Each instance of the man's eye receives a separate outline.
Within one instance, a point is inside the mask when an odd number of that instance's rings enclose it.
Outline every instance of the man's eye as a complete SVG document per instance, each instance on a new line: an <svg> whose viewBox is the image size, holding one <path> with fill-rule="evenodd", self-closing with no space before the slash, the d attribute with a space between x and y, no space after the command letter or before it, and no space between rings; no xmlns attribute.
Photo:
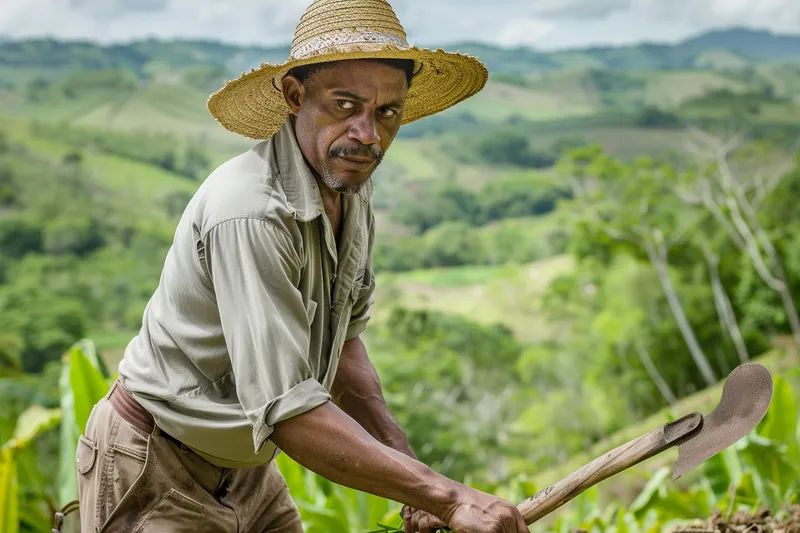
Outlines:
<svg viewBox="0 0 800 533"><path fill-rule="evenodd" d="M386 108L381 110L382 115L387 118L389 118L393 117L397 114L396 110L390 108Z"/></svg>
<svg viewBox="0 0 800 533"><path fill-rule="evenodd" d="M338 100L338 104L341 108L346 109L350 109L353 107L353 103L349 101L345 100Z"/></svg>

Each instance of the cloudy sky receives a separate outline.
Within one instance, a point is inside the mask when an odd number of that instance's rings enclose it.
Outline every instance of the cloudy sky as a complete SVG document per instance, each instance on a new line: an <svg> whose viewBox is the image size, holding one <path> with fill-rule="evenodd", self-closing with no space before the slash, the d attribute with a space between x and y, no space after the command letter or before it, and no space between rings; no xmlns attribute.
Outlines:
<svg viewBox="0 0 800 533"><path fill-rule="evenodd" d="M390 0L413 44L432 45L467 39L476 39L503 45L530 45L542 49L550 49L599 44L622 44L644 40L675 41L711 28L742 26L800 35L800 0ZM32 36L90 39L102 42L122 42L152 35L162 37L200 37L244 44L283 44L289 42L298 20L311 0L1 0L0 5L0 36L13 38Z"/></svg>

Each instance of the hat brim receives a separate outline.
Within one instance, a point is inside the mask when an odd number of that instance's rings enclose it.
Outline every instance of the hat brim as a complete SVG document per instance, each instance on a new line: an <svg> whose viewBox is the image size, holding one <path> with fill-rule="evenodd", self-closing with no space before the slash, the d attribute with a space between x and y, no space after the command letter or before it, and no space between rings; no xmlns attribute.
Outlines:
<svg viewBox="0 0 800 533"><path fill-rule="evenodd" d="M322 54L306 59L291 61L278 65L264 64L239 78L228 82L210 97L207 104L209 112L225 129L252 139L263 140L271 138L281 127L290 111L283 97L280 80L293 68L304 65L325 62L358 59L410 59L416 62L416 70L406 98L403 114L402 124L406 124L443 111L472 96L483 89L488 79L488 72L483 63L472 57L464 54L413 47L401 48L390 45L369 43L359 45L356 50L351 46L331 47Z"/></svg>

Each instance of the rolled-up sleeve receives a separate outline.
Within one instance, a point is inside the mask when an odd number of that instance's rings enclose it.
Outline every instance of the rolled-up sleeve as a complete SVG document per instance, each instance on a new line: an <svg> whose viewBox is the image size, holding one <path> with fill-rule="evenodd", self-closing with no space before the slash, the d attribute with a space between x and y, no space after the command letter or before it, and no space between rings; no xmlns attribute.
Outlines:
<svg viewBox="0 0 800 533"><path fill-rule="evenodd" d="M313 377L308 358L310 329L302 296L297 287L301 271L301 260L287 232L267 221L251 218L241 218L223 222L212 228L203 239L209 271L214 287L222 328L231 362L239 400L253 427L254 452L258 453L277 423L308 411L330 400L329 392Z"/></svg>
<svg viewBox="0 0 800 533"><path fill-rule="evenodd" d="M346 334L346 340L349 341L359 336L366 330L368 322L371 318L374 301L375 283L375 279L373 267L373 247L375 236L374 214L371 212L368 239L367 260L363 276L358 287L359 292L356 300L353 306L351 317Z"/></svg>

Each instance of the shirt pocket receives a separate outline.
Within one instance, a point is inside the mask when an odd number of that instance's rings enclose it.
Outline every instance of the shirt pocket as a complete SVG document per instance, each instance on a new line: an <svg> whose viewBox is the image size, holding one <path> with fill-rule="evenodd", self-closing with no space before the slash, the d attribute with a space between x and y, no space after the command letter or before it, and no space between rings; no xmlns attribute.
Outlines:
<svg viewBox="0 0 800 533"><path fill-rule="evenodd" d="M318 305L316 301L309 299L306 308L307 316L309 325L313 323Z"/></svg>

